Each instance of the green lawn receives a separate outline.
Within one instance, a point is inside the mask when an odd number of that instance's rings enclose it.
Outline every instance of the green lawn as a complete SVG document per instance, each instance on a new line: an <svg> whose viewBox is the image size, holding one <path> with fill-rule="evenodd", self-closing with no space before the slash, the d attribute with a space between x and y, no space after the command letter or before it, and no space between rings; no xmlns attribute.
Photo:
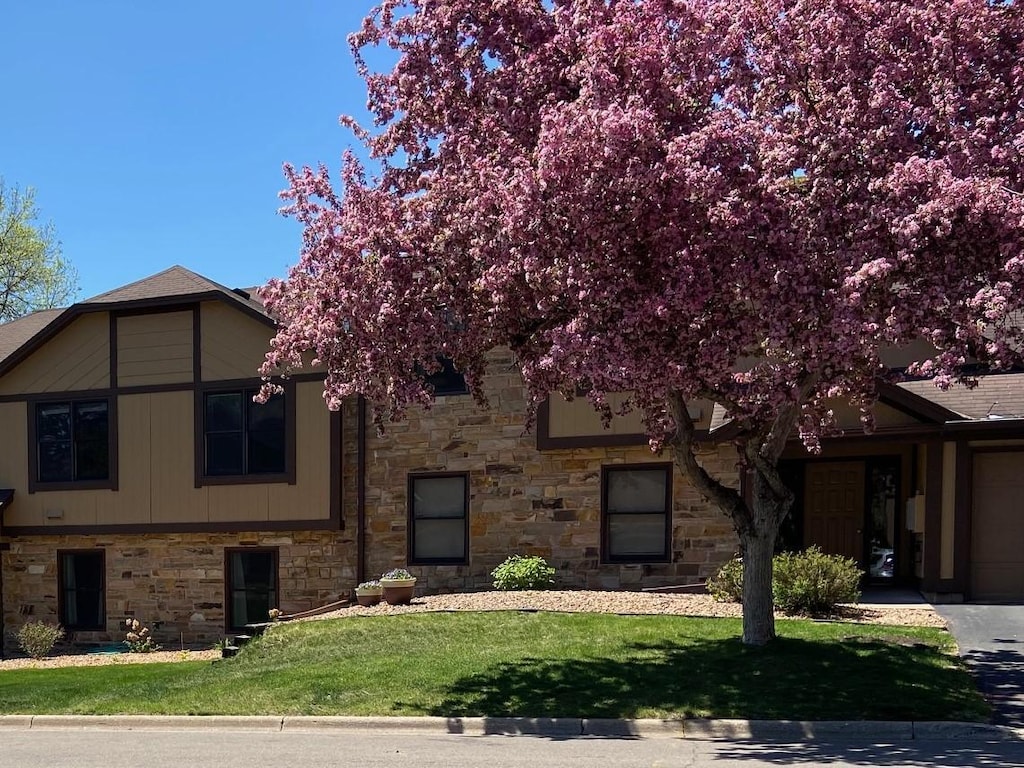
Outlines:
<svg viewBox="0 0 1024 768"><path fill-rule="evenodd" d="M681 717L690 716L804 719L985 720L989 711L952 649L951 636L937 629L885 627L795 620L778 622L779 641L765 649L749 649L739 643L740 620L594 614L462 612L332 620L282 625L248 647L236 659L211 662L0 671L0 713L301 714L495 716Z"/></svg>

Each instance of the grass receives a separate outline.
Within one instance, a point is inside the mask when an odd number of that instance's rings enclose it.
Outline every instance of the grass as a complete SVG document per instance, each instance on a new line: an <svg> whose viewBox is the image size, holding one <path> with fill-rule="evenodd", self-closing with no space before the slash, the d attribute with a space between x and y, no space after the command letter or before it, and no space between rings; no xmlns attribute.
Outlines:
<svg viewBox="0 0 1024 768"><path fill-rule="evenodd" d="M985 720L989 711L953 650L951 637L942 630L789 620L778 622L779 641L764 649L746 648L739 642L740 620L594 614L463 612L348 619L281 625L248 647L235 659L209 663L196 662L0 671L0 713L370 715L660 717L698 716L782 719Z"/></svg>

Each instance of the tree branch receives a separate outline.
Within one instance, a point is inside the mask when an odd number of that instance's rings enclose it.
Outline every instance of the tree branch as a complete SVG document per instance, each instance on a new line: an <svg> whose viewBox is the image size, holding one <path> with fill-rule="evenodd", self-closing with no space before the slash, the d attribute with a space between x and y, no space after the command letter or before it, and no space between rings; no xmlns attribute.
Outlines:
<svg viewBox="0 0 1024 768"><path fill-rule="evenodd" d="M719 506L733 521L740 533L751 532L751 521L745 502L737 490L727 487L711 476L697 461L693 451L695 439L695 429L684 399L679 391L672 391L668 397L668 403L676 425L676 430L669 442L677 463L700 493L706 498Z"/></svg>

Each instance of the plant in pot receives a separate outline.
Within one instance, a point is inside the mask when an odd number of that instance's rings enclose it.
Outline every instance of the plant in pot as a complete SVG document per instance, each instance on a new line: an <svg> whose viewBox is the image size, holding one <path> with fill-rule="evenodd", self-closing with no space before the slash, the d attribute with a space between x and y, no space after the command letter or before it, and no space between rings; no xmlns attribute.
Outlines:
<svg viewBox="0 0 1024 768"><path fill-rule="evenodd" d="M355 594L357 602L360 606L372 606L377 604L381 601L383 588L380 580L370 580L359 584L355 590Z"/></svg>
<svg viewBox="0 0 1024 768"><path fill-rule="evenodd" d="M410 603L415 589L416 578L406 570L398 567L383 574L380 580L382 591L383 600L390 605L404 605Z"/></svg>

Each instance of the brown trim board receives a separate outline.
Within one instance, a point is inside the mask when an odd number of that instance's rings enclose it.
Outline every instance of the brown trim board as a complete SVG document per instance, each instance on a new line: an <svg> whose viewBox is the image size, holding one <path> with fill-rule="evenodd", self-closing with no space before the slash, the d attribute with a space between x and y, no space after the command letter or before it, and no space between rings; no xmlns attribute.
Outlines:
<svg viewBox="0 0 1024 768"><path fill-rule="evenodd" d="M924 559L922 591L936 592L940 581L941 565L941 531L943 464L943 443L936 440L928 442L926 446L925 512Z"/></svg>
<svg viewBox="0 0 1024 768"><path fill-rule="evenodd" d="M953 580L956 586L953 591L966 594L969 580L972 527L973 454L965 440L958 440L956 444L954 506L954 573Z"/></svg>
<svg viewBox="0 0 1024 768"><path fill-rule="evenodd" d="M49 526L8 526L4 528L5 536L87 535L116 534L204 533L229 533L277 531L338 531L338 516L333 514L328 518L309 520L274 520L180 523L154 523L87 525Z"/></svg>

